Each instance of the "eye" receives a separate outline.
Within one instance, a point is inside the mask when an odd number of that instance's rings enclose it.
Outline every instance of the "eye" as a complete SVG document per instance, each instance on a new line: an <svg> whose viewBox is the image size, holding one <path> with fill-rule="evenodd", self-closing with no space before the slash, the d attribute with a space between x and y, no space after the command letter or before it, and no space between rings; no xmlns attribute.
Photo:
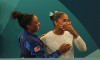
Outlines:
<svg viewBox="0 0 100 60"><path fill-rule="evenodd" d="M66 19L63 19L63 22L66 22Z"/></svg>
<svg viewBox="0 0 100 60"><path fill-rule="evenodd" d="M37 19L36 24L38 24L39 23Z"/></svg>
<svg viewBox="0 0 100 60"><path fill-rule="evenodd" d="M35 23L38 24L38 22Z"/></svg>
<svg viewBox="0 0 100 60"><path fill-rule="evenodd" d="M38 24L38 21L36 21L36 24Z"/></svg>

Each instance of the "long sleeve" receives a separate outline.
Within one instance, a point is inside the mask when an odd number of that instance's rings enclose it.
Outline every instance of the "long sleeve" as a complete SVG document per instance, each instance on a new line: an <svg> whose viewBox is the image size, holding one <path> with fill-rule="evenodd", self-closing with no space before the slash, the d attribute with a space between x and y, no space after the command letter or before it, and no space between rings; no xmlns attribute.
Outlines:
<svg viewBox="0 0 100 60"><path fill-rule="evenodd" d="M34 41L31 41L29 44L26 40L26 47L30 52L31 50L31 55L33 55L39 58L55 58L59 56L60 55L61 55L59 51L60 50L56 50L54 53L50 54L45 54L44 48L43 48L38 45L39 44ZM34 44L34 45L33 46L33 44Z"/></svg>
<svg viewBox="0 0 100 60"><path fill-rule="evenodd" d="M82 38L79 36L75 39L74 38L74 43L76 47L77 47L79 51L85 52L87 49L86 45Z"/></svg>

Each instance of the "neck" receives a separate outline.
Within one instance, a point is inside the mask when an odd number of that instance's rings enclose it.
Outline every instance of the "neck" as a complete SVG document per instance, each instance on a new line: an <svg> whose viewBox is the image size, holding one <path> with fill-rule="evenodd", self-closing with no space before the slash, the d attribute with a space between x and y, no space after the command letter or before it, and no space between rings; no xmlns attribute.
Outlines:
<svg viewBox="0 0 100 60"><path fill-rule="evenodd" d="M28 29L25 31L27 31L32 34L36 33Z"/></svg>
<svg viewBox="0 0 100 60"><path fill-rule="evenodd" d="M64 31L63 31L59 29L55 29L54 28L53 33L57 35L61 35L64 34Z"/></svg>

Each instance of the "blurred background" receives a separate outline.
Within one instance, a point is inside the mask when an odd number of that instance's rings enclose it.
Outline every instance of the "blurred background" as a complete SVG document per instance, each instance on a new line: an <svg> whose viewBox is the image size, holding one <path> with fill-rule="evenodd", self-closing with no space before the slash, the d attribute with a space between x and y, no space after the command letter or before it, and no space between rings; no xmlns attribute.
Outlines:
<svg viewBox="0 0 100 60"><path fill-rule="evenodd" d="M69 17L69 19L72 23L72 25L82 38L83 38L87 45L87 51L85 53L79 52L75 46L74 45L75 49L74 50L75 58L87 58L96 57L96 58L100 57L100 37L99 39L100 33L100 15L100 0L0 0L0 58L19 58L20 56L20 48L18 40L18 36L19 34L22 30L19 25L17 21L11 18L11 13L16 10L17 11L24 13L30 13L34 14L38 17L40 24L40 28L38 32L35 33L39 36L49 31L54 29L52 21L49 18L49 12L62 11L66 13Z"/></svg>

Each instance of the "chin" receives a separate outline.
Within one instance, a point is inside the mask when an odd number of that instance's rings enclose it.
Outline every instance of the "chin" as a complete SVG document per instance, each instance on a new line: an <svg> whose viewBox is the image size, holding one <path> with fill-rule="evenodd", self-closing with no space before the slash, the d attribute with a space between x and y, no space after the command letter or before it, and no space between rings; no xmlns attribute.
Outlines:
<svg viewBox="0 0 100 60"><path fill-rule="evenodd" d="M59 29L61 31L65 31L63 29Z"/></svg>
<svg viewBox="0 0 100 60"><path fill-rule="evenodd" d="M37 32L39 29L38 27Z"/></svg>

